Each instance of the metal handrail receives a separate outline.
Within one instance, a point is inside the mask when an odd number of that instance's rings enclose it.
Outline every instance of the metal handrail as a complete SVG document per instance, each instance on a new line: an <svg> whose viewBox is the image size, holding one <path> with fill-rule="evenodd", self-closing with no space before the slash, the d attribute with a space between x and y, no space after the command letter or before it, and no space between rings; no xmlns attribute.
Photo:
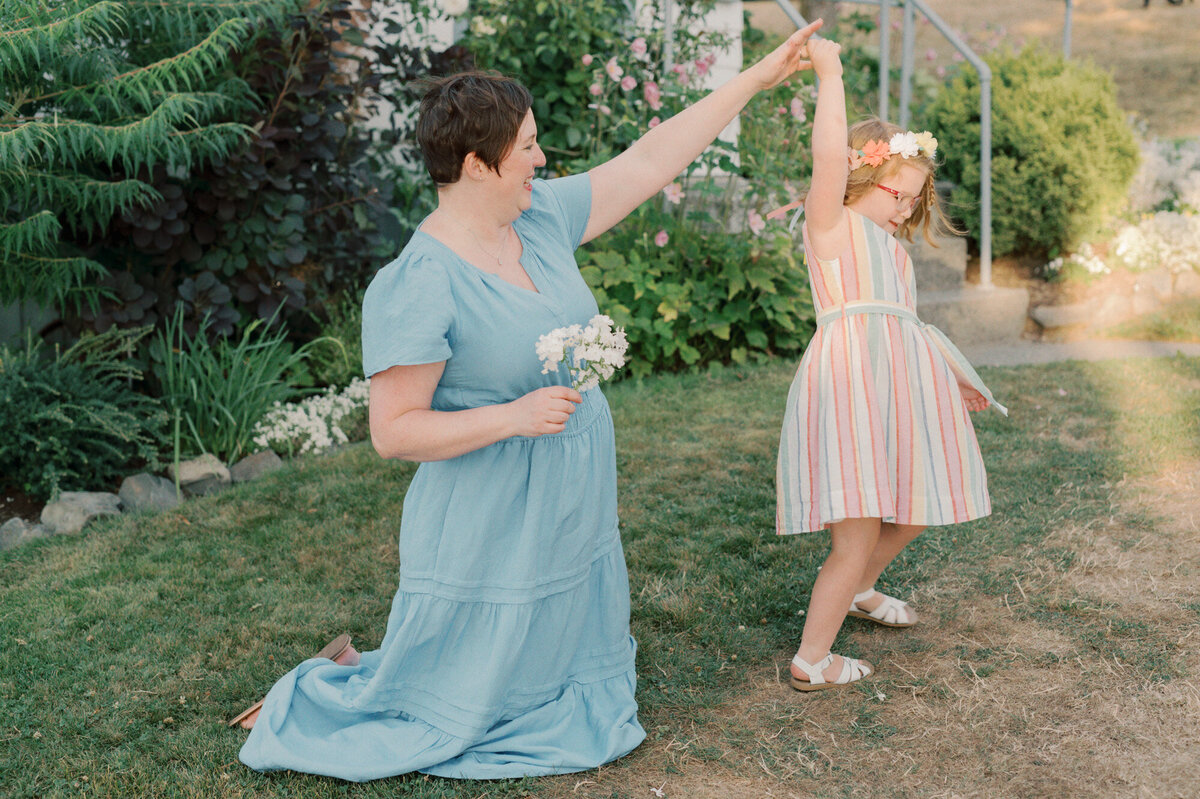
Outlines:
<svg viewBox="0 0 1200 799"><path fill-rule="evenodd" d="M908 124L913 66L914 28L914 10L918 10L978 72L981 86L980 107L981 128L980 135L980 157L981 179L980 204L980 286L988 288L992 287L991 272L992 205L991 164L992 121L991 114L991 69L923 0L848 0L860 4L879 5L881 9L879 70L880 74L878 116L888 119L890 95L890 26L885 15L894 4L903 5L904 16L902 52L900 125L906 128ZM799 29L809 24L788 0L776 0L777 4Z"/></svg>

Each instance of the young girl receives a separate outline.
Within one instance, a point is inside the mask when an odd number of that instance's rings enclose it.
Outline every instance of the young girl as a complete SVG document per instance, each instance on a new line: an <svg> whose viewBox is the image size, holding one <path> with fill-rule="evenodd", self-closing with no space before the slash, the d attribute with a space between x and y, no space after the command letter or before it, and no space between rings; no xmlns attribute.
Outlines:
<svg viewBox="0 0 1200 799"><path fill-rule="evenodd" d="M830 528L832 549L815 581L799 650L791 664L792 686L807 692L851 683L873 673L869 663L832 654L830 648L845 617L851 615L891 627L909 627L917 622L917 614L904 602L873 589L880 572L927 526L963 522L990 514L985 469L967 410L980 411L995 402L972 368L943 335L917 319L912 262L894 234L901 233L911 242L913 230L945 225L934 186L936 140L927 132L914 134L874 118L847 128L839 45L829 40L811 40L806 46L820 84L814 121L812 184L804 200L804 239L818 328L803 357L788 395L777 468L777 533L794 534Z"/></svg>

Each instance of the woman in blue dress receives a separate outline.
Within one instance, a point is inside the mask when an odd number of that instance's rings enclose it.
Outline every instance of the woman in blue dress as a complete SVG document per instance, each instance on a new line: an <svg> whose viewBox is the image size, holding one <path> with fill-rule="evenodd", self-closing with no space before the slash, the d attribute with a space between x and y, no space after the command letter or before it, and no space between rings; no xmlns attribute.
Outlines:
<svg viewBox="0 0 1200 799"><path fill-rule="evenodd" d="M382 645L359 656L344 638L282 677L262 702L238 719L252 731L239 756L256 770L286 769L362 781L417 771L454 778L504 778L572 772L596 767L631 752L646 736L635 715L635 643L629 632L629 589L618 527L614 435L607 402L598 387L579 394L563 371L544 374L534 347L538 337L558 327L586 323L599 310L573 259L575 248L610 228L681 173L756 93L809 66L803 47L820 22L799 31L777 50L692 106L651 130L621 155L583 174L547 181L534 178L544 162L528 90L513 80L486 73L464 73L435 81L422 101L417 134L428 170L438 187L438 204L397 259L377 273L365 295L363 313L364 370L370 378L370 425L373 444L381 456L422 462L406 494L400 529L400 577Z"/></svg>

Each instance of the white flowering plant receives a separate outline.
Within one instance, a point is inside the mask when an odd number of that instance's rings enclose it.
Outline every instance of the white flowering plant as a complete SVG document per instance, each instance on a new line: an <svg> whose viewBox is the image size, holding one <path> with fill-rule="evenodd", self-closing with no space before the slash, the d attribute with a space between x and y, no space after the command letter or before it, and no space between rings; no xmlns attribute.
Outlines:
<svg viewBox="0 0 1200 799"><path fill-rule="evenodd" d="M358 378L342 390L332 388L324 393L311 396L299 402L285 404L277 402L256 425L253 432L253 442L258 448L271 449L282 455L292 456L322 452L336 445L349 443L351 434L365 428L365 414L369 392L369 380Z"/></svg>
<svg viewBox="0 0 1200 799"><path fill-rule="evenodd" d="M543 364L543 375L557 370L560 364L566 363L572 381L572 387L581 392L594 388L602 381L610 379L615 371L625 365L625 355L628 345L623 328L616 328L611 318L602 314L593 317L585 328L576 324L554 330L540 337L536 345L536 354Z"/></svg>
<svg viewBox="0 0 1200 799"><path fill-rule="evenodd" d="M1084 242L1076 252L1064 257L1057 257L1043 266L1043 277L1050 279L1064 279L1083 276L1095 276L1109 274L1112 270L1103 258L1095 252L1090 244Z"/></svg>

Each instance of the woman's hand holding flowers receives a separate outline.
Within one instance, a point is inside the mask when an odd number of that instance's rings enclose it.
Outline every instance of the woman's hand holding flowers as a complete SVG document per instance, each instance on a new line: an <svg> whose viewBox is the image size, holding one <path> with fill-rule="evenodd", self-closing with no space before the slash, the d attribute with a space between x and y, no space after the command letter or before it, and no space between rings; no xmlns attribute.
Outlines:
<svg viewBox="0 0 1200 799"><path fill-rule="evenodd" d="M527 394L507 404L513 415L514 435L532 437L562 432L568 419L582 400L580 393L570 387L557 385L540 388Z"/></svg>

